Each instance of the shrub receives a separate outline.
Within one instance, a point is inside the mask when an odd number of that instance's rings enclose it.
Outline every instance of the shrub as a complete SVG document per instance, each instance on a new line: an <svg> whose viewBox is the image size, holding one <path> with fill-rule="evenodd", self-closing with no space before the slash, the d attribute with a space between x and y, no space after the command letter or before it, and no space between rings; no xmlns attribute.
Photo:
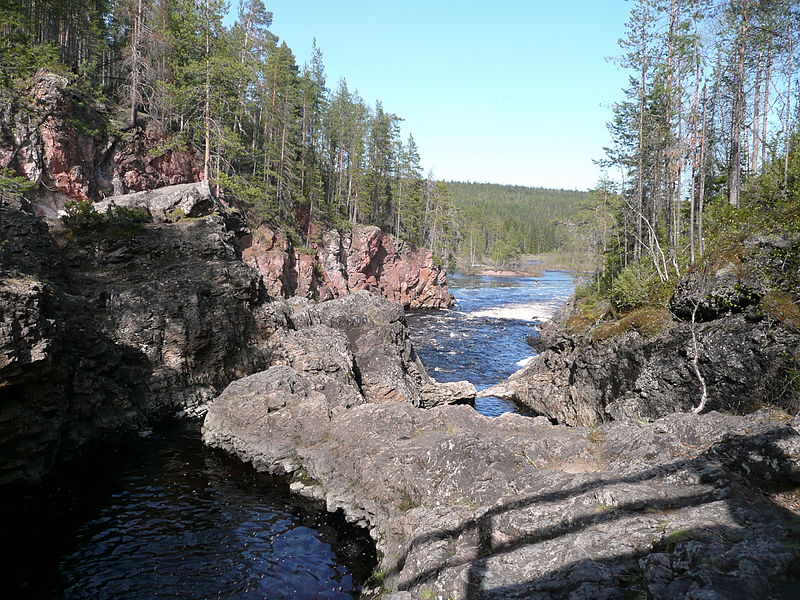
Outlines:
<svg viewBox="0 0 800 600"><path fill-rule="evenodd" d="M150 216L146 209L138 207L119 207L112 203L105 214L97 213L91 201L68 201L65 206L66 215L62 217L62 221L67 229L74 233L93 234L112 239L129 237L139 232L142 228L143 223L149 222Z"/></svg>
<svg viewBox="0 0 800 600"><path fill-rule="evenodd" d="M675 287L675 282L670 280L664 281L660 278L654 267L646 260L626 267L612 280L609 299L616 310L630 310L649 305L665 307Z"/></svg>
<svg viewBox="0 0 800 600"><path fill-rule="evenodd" d="M66 215L61 217L64 226L71 231L78 232L89 230L93 230L101 226L104 221L104 217L95 210L91 201L66 201L65 208Z"/></svg>

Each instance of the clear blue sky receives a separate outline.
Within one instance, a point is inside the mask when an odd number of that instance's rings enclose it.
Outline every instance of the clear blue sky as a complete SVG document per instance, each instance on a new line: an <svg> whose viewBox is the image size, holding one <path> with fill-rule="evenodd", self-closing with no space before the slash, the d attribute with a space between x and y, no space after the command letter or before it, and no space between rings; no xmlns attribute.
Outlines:
<svg viewBox="0 0 800 600"><path fill-rule="evenodd" d="M605 124L610 118L610 105L619 98L628 77L605 58L619 54L617 41L623 34L630 4L623 0L496 0L488 2L445 0L264 0L274 15L272 31L291 47L300 66L309 60L312 41L315 37L324 57L328 86L334 89L341 76L370 104L381 99L385 110L402 116L403 137L412 132L418 144L425 170L432 169L438 179L503 183L571 189L588 189L597 182L600 172L592 161L601 157L608 138Z"/></svg>

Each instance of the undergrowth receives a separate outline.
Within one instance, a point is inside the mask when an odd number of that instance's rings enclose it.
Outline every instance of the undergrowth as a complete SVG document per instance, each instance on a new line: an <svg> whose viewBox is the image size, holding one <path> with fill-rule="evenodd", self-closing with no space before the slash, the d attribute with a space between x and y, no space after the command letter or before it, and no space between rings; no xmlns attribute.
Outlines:
<svg viewBox="0 0 800 600"><path fill-rule="evenodd" d="M150 221L150 216L146 209L135 207L120 207L112 203L104 215L95 210L91 201L68 201L65 206L66 215L61 218L64 225L70 235L93 236L108 239L123 239L137 235L143 228L143 224Z"/></svg>

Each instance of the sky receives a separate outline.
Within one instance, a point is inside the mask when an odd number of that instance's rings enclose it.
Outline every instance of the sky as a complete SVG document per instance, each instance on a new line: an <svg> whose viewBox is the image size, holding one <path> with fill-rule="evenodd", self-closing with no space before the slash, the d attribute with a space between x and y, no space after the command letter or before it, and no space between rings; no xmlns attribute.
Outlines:
<svg viewBox="0 0 800 600"><path fill-rule="evenodd" d="M606 58L620 54L617 42L623 35L631 3L621 0L497 0L486 2L468 0L264 0L273 15L272 32L289 45L300 65L309 61L314 37L323 54L328 87L334 89L341 77L370 104L380 99L386 111L402 116L402 136L414 135L426 171L432 170L437 179L497 183L568 189L590 189L602 174L593 161L601 158L609 139L605 123L611 119L611 105L620 99L628 76Z"/></svg>

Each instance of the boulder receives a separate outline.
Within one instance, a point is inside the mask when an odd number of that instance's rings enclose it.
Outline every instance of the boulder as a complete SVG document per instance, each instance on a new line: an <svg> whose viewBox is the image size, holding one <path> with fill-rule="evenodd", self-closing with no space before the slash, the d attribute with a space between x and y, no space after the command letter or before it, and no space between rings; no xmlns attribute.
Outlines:
<svg viewBox="0 0 800 600"><path fill-rule="evenodd" d="M93 205L94 209L101 214L106 213L112 206L127 208L140 208L146 210L155 222L168 223L178 221L184 218L196 218L205 217L215 213L220 213L224 210L222 205L210 188L209 183L205 182L191 183L163 187L158 189L109 197Z"/></svg>
<svg viewBox="0 0 800 600"><path fill-rule="evenodd" d="M475 388L469 383L441 384L430 378L411 344L402 306L365 291L360 291L336 300L317 304L295 305L289 318L300 334L312 336L322 327L339 331L346 337L354 362L354 377L358 380L361 391L369 402L408 402L416 406L429 406L442 403L467 402L475 398Z"/></svg>

